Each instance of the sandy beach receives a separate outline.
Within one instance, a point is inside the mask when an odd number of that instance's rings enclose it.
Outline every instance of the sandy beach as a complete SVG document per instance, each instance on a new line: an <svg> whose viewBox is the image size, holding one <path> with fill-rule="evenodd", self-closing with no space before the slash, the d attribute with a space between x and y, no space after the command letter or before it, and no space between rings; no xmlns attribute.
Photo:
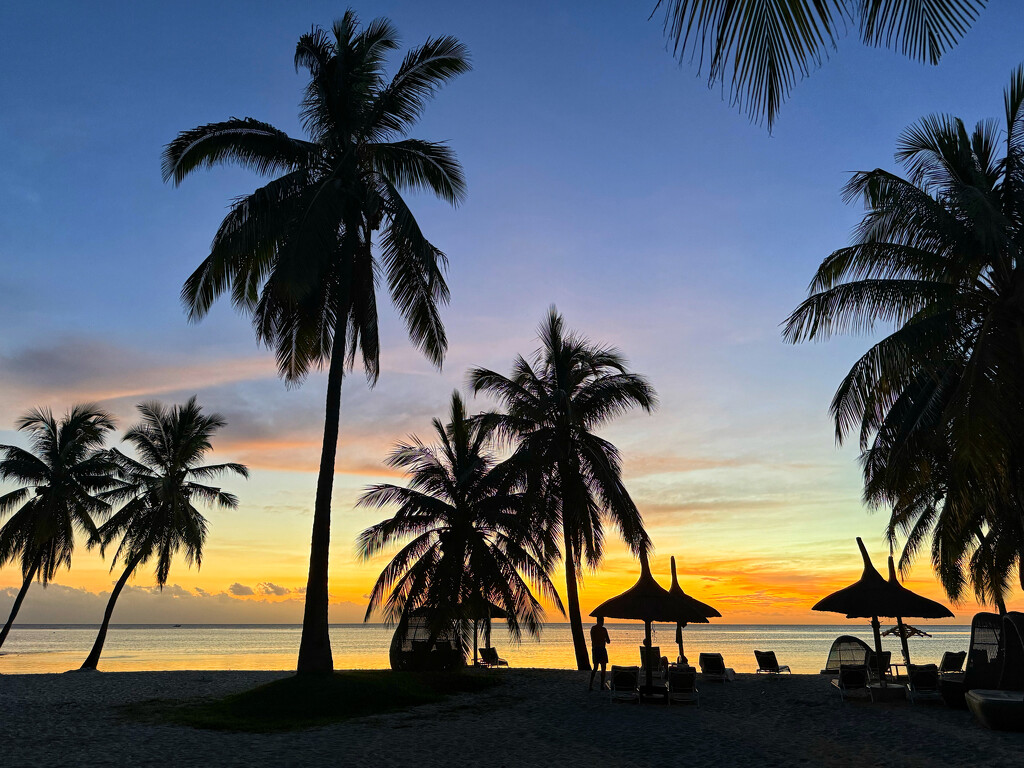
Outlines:
<svg viewBox="0 0 1024 768"><path fill-rule="evenodd" d="M840 703L823 676L799 675L771 679L742 674L732 683L703 683L701 707L612 704L603 693L586 691L586 674L562 670L515 669L501 672L506 684L482 693L452 697L440 703L304 731L270 734L225 733L140 721L126 711L145 702L186 700L224 695L287 675L283 672L154 672L0 676L0 739L4 767L74 765L105 766L288 766L292 765L421 766L469 765L518 766L571 765L638 766L687 764L693 766L867 766L906 767L1016 764L1024 748L1024 734L992 732L978 725L966 711L948 709L942 705Z"/></svg>

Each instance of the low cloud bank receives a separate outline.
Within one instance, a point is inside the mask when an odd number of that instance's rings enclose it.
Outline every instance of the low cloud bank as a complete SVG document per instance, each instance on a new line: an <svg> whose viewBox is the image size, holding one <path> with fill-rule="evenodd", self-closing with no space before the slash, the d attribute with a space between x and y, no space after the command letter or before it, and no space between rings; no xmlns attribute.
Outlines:
<svg viewBox="0 0 1024 768"><path fill-rule="evenodd" d="M165 586L162 591L155 587L126 586L118 601L113 618L115 624L250 624L301 623L303 604L302 594L269 582L262 582L255 588L235 583L225 592L213 593L199 588L190 590L175 584ZM34 583L28 593L17 618L17 624L99 624L110 593L106 591L96 593L51 582L46 588ZM330 621L334 623L357 623L362 621L366 606L347 601L332 599L330 607ZM0 616L5 620L17 595L17 588L0 589ZM287 596L283 599L266 599Z"/></svg>

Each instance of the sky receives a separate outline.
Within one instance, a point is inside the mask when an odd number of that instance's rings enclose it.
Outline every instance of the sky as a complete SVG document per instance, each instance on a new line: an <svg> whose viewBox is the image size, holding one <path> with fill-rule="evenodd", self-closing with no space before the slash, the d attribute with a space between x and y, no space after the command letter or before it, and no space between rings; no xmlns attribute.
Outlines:
<svg viewBox="0 0 1024 768"><path fill-rule="evenodd" d="M860 576L859 535L883 571L885 513L864 510L855 445L837 448L827 406L841 377L872 340L864 336L796 346L782 343L780 324L804 296L815 267L832 251L847 244L862 210L839 199L851 171L895 167L893 153L900 131L925 114L949 111L969 121L1002 116L1002 89L1023 57L1018 40L1024 8L994 1L961 44L933 68L846 39L825 65L796 87L771 134L736 111L690 67L667 53L660 22L643 3L601 2L444 3L353 2L362 21L389 16L408 47L443 34L457 35L471 50L474 70L443 88L411 135L450 143L465 168L470 193L459 209L413 194L412 206L427 236L449 256L452 302L442 312L451 347L439 372L409 344L399 319L382 300L381 381L371 390L358 372L345 381L332 525L331 619L362 621L369 589L386 560L357 561L354 537L383 513L353 508L363 487L402 480L382 465L390 446L413 433L425 438L472 365L507 371L516 355L536 348L536 327L553 304L573 329L618 348L657 389L661 405L654 414L629 414L602 431L623 453L625 481L654 539L654 574L668 585L668 556L677 557L683 589L720 609L726 623L833 623L841 617L809 611L818 598ZM287 388L276 374L272 353L257 346L249 323L222 300L201 323L189 325L178 298L181 284L202 260L230 200L262 184L251 172L225 167L197 174L176 188L160 180L161 149L180 131L233 116L258 118L299 137L298 105L305 80L293 68L294 42L314 24L330 25L344 3L241 3L21 3L0 9L0 142L6 149L0 177L0 443L25 444L12 425L27 408L96 401L129 426L142 399L182 402L192 395L229 422L216 439L216 460L245 462L253 475L223 484L242 500L235 511L210 510L210 531L201 570L176 560L166 590L155 590L152 569L138 571L115 616L115 623L299 622L325 398L325 374L314 374L300 388ZM19 617L25 623L97 623L116 573L98 552L82 546L49 588L32 587ZM616 542L599 571L587 574L580 594L584 613L634 581L640 568ZM924 558L905 583L934 598L943 595ZM17 567L0 569L0 613L6 615L21 579ZM953 608L962 624L978 609L970 602Z"/></svg>

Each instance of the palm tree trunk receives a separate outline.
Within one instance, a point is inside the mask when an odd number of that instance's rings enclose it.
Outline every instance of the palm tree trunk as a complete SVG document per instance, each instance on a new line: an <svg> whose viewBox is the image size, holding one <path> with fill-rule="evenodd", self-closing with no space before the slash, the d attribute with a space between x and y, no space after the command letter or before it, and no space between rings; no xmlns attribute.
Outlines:
<svg viewBox="0 0 1024 768"><path fill-rule="evenodd" d="M11 629L29 587L38 569L38 564L34 564L31 568L29 572L24 579L23 584L15 600L9 617L0 634L0 647L2 647Z"/></svg>
<svg viewBox="0 0 1024 768"><path fill-rule="evenodd" d="M133 558L129 562L121 576L114 586L108 601L101 626L93 646L87 658L79 669L96 669L102 652L110 620L117 600L128 579L138 564L140 558Z"/></svg>
<svg viewBox="0 0 1024 768"><path fill-rule="evenodd" d="M344 328L342 325L335 333L328 375L324 434L315 501L309 569L305 599L303 623L297 666L297 674L330 674L333 670L333 658L330 644L328 614L329 597L328 584L331 505L339 426L344 359Z"/></svg>
<svg viewBox="0 0 1024 768"><path fill-rule="evenodd" d="M576 571L575 552L568 534L563 527L565 569L566 575L566 590L569 613L570 624L578 671L590 671L590 665L582 622L576 578Z"/></svg>

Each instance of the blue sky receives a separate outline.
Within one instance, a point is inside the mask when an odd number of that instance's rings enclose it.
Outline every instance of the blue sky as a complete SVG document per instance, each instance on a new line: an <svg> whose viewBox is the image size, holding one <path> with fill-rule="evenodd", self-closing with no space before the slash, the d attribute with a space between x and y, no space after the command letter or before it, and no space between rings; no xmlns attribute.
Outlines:
<svg viewBox="0 0 1024 768"><path fill-rule="evenodd" d="M413 430L423 435L471 364L507 369L514 354L533 350L536 325L553 302L576 330L618 346L659 391L663 405L655 416L629 416L607 431L626 454L627 481L650 525L663 572L670 553L692 564L692 591L726 601L736 619L814 620L798 595L858 573L853 535L864 535L880 558L883 517L862 511L854 451L836 450L826 410L836 383L868 340L848 339L798 347L782 344L778 325L800 300L819 260L847 242L860 210L842 204L839 191L852 170L890 167L898 133L923 114L947 111L972 121L1002 115L1002 87L1021 60L1021 9L996 1L940 67L923 66L847 38L826 66L798 85L771 135L736 112L690 68L667 54L658 18L648 21L649 3L475 3L353 2L363 21L388 15L409 46L443 33L459 36L472 51L474 70L442 90L413 134L451 143L467 171L470 197L457 211L423 197L413 200L421 225L450 258L451 304L444 313L452 349L440 375L418 356L390 309L385 309L383 374L371 393L357 374L346 382L332 562L338 601L357 607L381 564L355 565L351 539L374 515L350 510L359 488L379 478L386 447ZM178 131L232 116L253 116L300 135L296 108L304 82L291 65L295 40L314 23L327 25L346 8L336 3L21 4L0 10L0 141L6 149L0 178L0 441L18 440L8 429L19 412L38 403L61 409L83 397L99 399L127 423L134 403L152 396L174 401L197 391L202 402L228 416L222 451L255 467L238 512L214 515L207 559L199 575L177 564L171 581L217 593L237 582L302 586L325 384L319 375L292 391L275 378L270 354L257 348L247 323L223 301L202 324L188 326L177 298L181 283L201 260L229 201L259 183L251 173L227 168L197 175L176 189L160 181L161 149ZM605 571L588 578L584 607L630 576L632 564L614 548ZM93 591L109 588L107 564L82 551L64 584ZM16 571L0 570L0 588L18 583ZM923 563L913 576L935 593Z"/></svg>

